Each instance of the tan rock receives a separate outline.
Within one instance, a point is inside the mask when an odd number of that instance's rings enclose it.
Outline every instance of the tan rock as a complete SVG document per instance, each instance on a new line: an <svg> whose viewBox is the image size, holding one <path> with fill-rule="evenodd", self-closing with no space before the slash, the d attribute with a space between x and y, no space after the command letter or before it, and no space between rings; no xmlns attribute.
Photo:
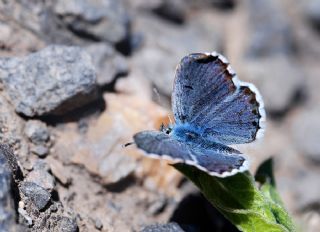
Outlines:
<svg viewBox="0 0 320 232"><path fill-rule="evenodd" d="M77 127L72 123L65 128L61 133L57 134L57 141L56 150L65 153L72 154L71 162L82 165L91 173L100 177L104 184L113 184L133 174L144 180L144 185L150 189L162 189L166 192L170 192L174 191L174 187L178 184L181 178L178 172L164 162L143 157L138 149L134 145L126 147L122 145L133 141L132 136L139 131L159 128L162 122L168 123L168 112L148 99L132 95L114 94L106 94L104 97L107 104L106 109L95 121L91 122L86 133L82 135L77 131Z"/></svg>
<svg viewBox="0 0 320 232"><path fill-rule="evenodd" d="M66 170L63 165L63 164L56 159L51 156L48 156L48 157L46 160L48 163L50 167L52 174L64 185L70 184L71 180L67 173L66 174Z"/></svg>

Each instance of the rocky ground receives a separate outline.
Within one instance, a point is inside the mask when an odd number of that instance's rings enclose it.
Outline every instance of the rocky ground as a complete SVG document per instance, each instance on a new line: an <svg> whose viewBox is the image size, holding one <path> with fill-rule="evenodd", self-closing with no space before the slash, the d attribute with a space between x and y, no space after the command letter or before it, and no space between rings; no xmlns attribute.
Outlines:
<svg viewBox="0 0 320 232"><path fill-rule="evenodd" d="M224 54L229 60L241 79L252 82L259 88L264 98L268 118L265 139L253 145L240 147L252 160L252 172L265 159L271 156L275 158L275 173L278 188L287 208L303 231L318 231L320 227L320 104L320 65L320 1L234 0L155 0L151 1L131 0L116 1L108 0L31 1L23 0L0 1L0 143L0 231L209 231L238 231L223 219L198 192L196 188L166 163L143 158L134 146L123 148L123 144L132 141L132 135L140 130L159 128L162 122L167 122L170 111L170 97L175 67L181 58L188 53L215 50Z"/></svg>

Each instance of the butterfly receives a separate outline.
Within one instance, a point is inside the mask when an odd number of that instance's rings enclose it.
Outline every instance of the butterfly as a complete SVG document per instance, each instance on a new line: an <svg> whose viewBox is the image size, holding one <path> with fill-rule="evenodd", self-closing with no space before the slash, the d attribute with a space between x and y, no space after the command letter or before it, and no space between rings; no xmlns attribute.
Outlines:
<svg viewBox="0 0 320 232"><path fill-rule="evenodd" d="M225 57L220 54L214 53L196 53L185 56L177 65L172 95L172 107L175 123L162 128L158 131L144 131L136 133L133 137L135 145L144 152L148 157L168 160L172 163L183 163L194 166L212 176L225 177L248 170L249 162L245 155L229 145L249 143L263 136L265 121L265 113L263 100L258 90L253 84L240 81Z"/></svg>

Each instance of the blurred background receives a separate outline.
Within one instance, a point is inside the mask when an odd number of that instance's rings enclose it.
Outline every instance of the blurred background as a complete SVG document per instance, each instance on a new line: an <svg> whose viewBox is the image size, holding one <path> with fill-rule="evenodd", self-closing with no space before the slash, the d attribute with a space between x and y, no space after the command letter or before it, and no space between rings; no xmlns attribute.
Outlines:
<svg viewBox="0 0 320 232"><path fill-rule="evenodd" d="M13 148L23 175L22 180L11 180L10 170L4 168L4 161L0 159L0 177L3 184L0 188L0 217L5 219L0 224L1 231L157 231L237 231L216 212L191 183L182 177L175 169L163 162L144 158L134 146L123 148L123 144L132 141L132 135L141 130L158 129L162 122L166 123L171 112L170 98L175 68L181 58L189 53L217 51L226 56L241 80L252 82L258 87L264 99L267 113L267 126L264 140L238 148L252 159L251 171L254 172L260 163L270 157L274 158L277 187L287 208L302 231L320 231L320 63L320 1L276 0L152 0L148 1L138 0L51 0L1 0L0 8L0 142L8 144Z"/></svg>

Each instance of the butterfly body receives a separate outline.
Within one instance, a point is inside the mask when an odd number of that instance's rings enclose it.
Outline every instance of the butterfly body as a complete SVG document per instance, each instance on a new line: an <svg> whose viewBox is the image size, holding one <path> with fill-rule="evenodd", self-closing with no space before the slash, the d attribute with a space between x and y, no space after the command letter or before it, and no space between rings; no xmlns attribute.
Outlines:
<svg viewBox="0 0 320 232"><path fill-rule="evenodd" d="M235 73L231 68L226 58L217 53L195 53L183 58L177 68L172 97L172 106L175 120L175 124L158 131L143 131L134 135L134 140L137 146L149 157L166 159L174 163L182 162L196 167L214 176L224 177L248 170L248 159L237 150L227 145L249 143L262 136L265 117L262 98L258 91L252 84L239 81Z"/></svg>
<svg viewBox="0 0 320 232"><path fill-rule="evenodd" d="M196 128L186 123L184 124L177 124L172 127L172 130L170 134L171 136L180 141L187 142L187 143L191 142L190 143L194 142L194 143L201 138L203 132L200 128Z"/></svg>

